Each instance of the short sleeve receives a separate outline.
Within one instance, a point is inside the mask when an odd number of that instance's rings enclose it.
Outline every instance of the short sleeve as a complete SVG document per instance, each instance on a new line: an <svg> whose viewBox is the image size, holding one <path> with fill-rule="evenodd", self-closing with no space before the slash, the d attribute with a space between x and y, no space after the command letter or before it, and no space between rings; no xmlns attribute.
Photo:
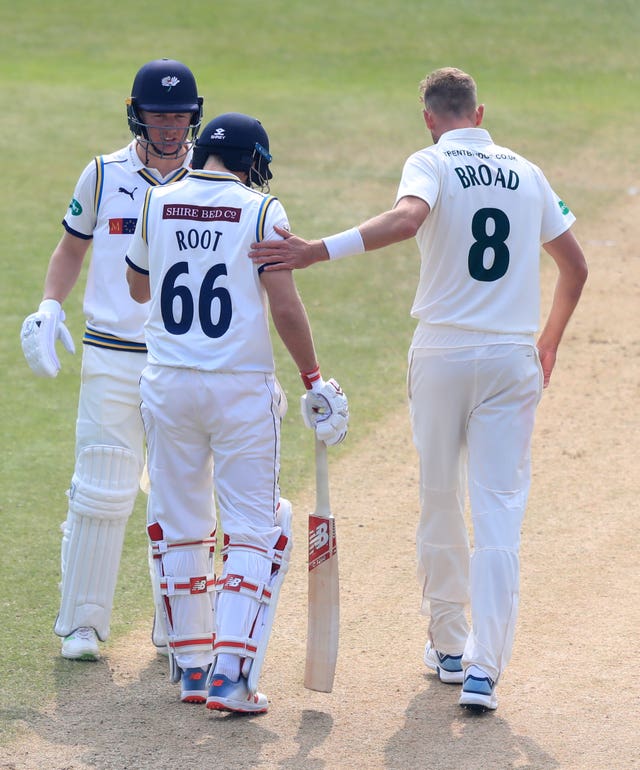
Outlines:
<svg viewBox="0 0 640 770"><path fill-rule="evenodd" d="M438 198L440 190L440 175L438 159L435 153L422 150L412 155L405 162L395 201L396 204L401 198L409 196L420 198L433 208Z"/></svg>
<svg viewBox="0 0 640 770"><path fill-rule="evenodd" d="M95 209L97 172L95 161L91 161L84 169L76 185L73 196L62 222L66 230L72 234L85 239L92 238L97 222L97 213Z"/></svg>
<svg viewBox="0 0 640 770"><path fill-rule="evenodd" d="M536 171L542 190L544 198L544 203L540 234L541 243L546 243L558 237L572 226L576 220L576 218L567 205L554 191L540 169L536 167Z"/></svg>
<svg viewBox="0 0 640 770"><path fill-rule="evenodd" d="M135 271L145 274L149 274L149 260L148 247L147 243L142 236L142 226L143 218L139 216L135 230L129 245L125 259L126 263Z"/></svg>

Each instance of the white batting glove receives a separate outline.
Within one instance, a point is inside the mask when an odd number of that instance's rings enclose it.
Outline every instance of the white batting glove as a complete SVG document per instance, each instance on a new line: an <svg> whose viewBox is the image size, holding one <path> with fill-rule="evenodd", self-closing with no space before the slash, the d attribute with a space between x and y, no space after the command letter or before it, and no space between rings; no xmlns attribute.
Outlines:
<svg viewBox="0 0 640 770"><path fill-rule="evenodd" d="M46 299L41 302L37 312L30 315L24 320L21 331L21 344L26 361L36 376L47 377L56 377L61 367L55 348L56 341L60 340L67 351L75 354L75 346L70 333L64 323L65 315L59 302L52 299Z"/></svg>
<svg viewBox="0 0 640 770"><path fill-rule="evenodd" d="M307 427L315 430L317 438L329 446L337 445L343 441L347 435L349 416L348 400L337 381L332 378L322 383L320 387L310 390L301 397L301 411L304 422Z"/></svg>

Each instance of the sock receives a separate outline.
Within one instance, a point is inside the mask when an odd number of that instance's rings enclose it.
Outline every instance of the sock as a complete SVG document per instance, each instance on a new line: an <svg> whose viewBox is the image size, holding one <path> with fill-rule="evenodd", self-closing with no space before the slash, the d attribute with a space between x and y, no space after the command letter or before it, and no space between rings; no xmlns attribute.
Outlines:
<svg viewBox="0 0 640 770"><path fill-rule="evenodd" d="M240 659L237 655L227 654L221 654L217 656L215 667L215 674L226 676L229 679L234 682L238 682L240 675Z"/></svg>

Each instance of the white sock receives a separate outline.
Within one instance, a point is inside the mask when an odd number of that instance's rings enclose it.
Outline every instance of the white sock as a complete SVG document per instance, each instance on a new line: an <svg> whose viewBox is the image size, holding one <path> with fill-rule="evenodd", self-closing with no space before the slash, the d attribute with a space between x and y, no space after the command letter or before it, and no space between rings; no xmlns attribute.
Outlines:
<svg viewBox="0 0 640 770"><path fill-rule="evenodd" d="M217 656L215 667L215 674L217 674L225 676L233 682L238 682L240 675L240 660L239 656L231 654L221 654Z"/></svg>

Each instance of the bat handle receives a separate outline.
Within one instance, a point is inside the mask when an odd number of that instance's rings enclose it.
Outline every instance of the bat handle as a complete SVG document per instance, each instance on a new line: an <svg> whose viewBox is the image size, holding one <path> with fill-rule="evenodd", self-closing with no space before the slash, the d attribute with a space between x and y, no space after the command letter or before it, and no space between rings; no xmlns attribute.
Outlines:
<svg viewBox="0 0 640 770"><path fill-rule="evenodd" d="M328 464L327 447L324 442L315 438L315 445L316 486L316 514L323 515L329 516L330 511Z"/></svg>

